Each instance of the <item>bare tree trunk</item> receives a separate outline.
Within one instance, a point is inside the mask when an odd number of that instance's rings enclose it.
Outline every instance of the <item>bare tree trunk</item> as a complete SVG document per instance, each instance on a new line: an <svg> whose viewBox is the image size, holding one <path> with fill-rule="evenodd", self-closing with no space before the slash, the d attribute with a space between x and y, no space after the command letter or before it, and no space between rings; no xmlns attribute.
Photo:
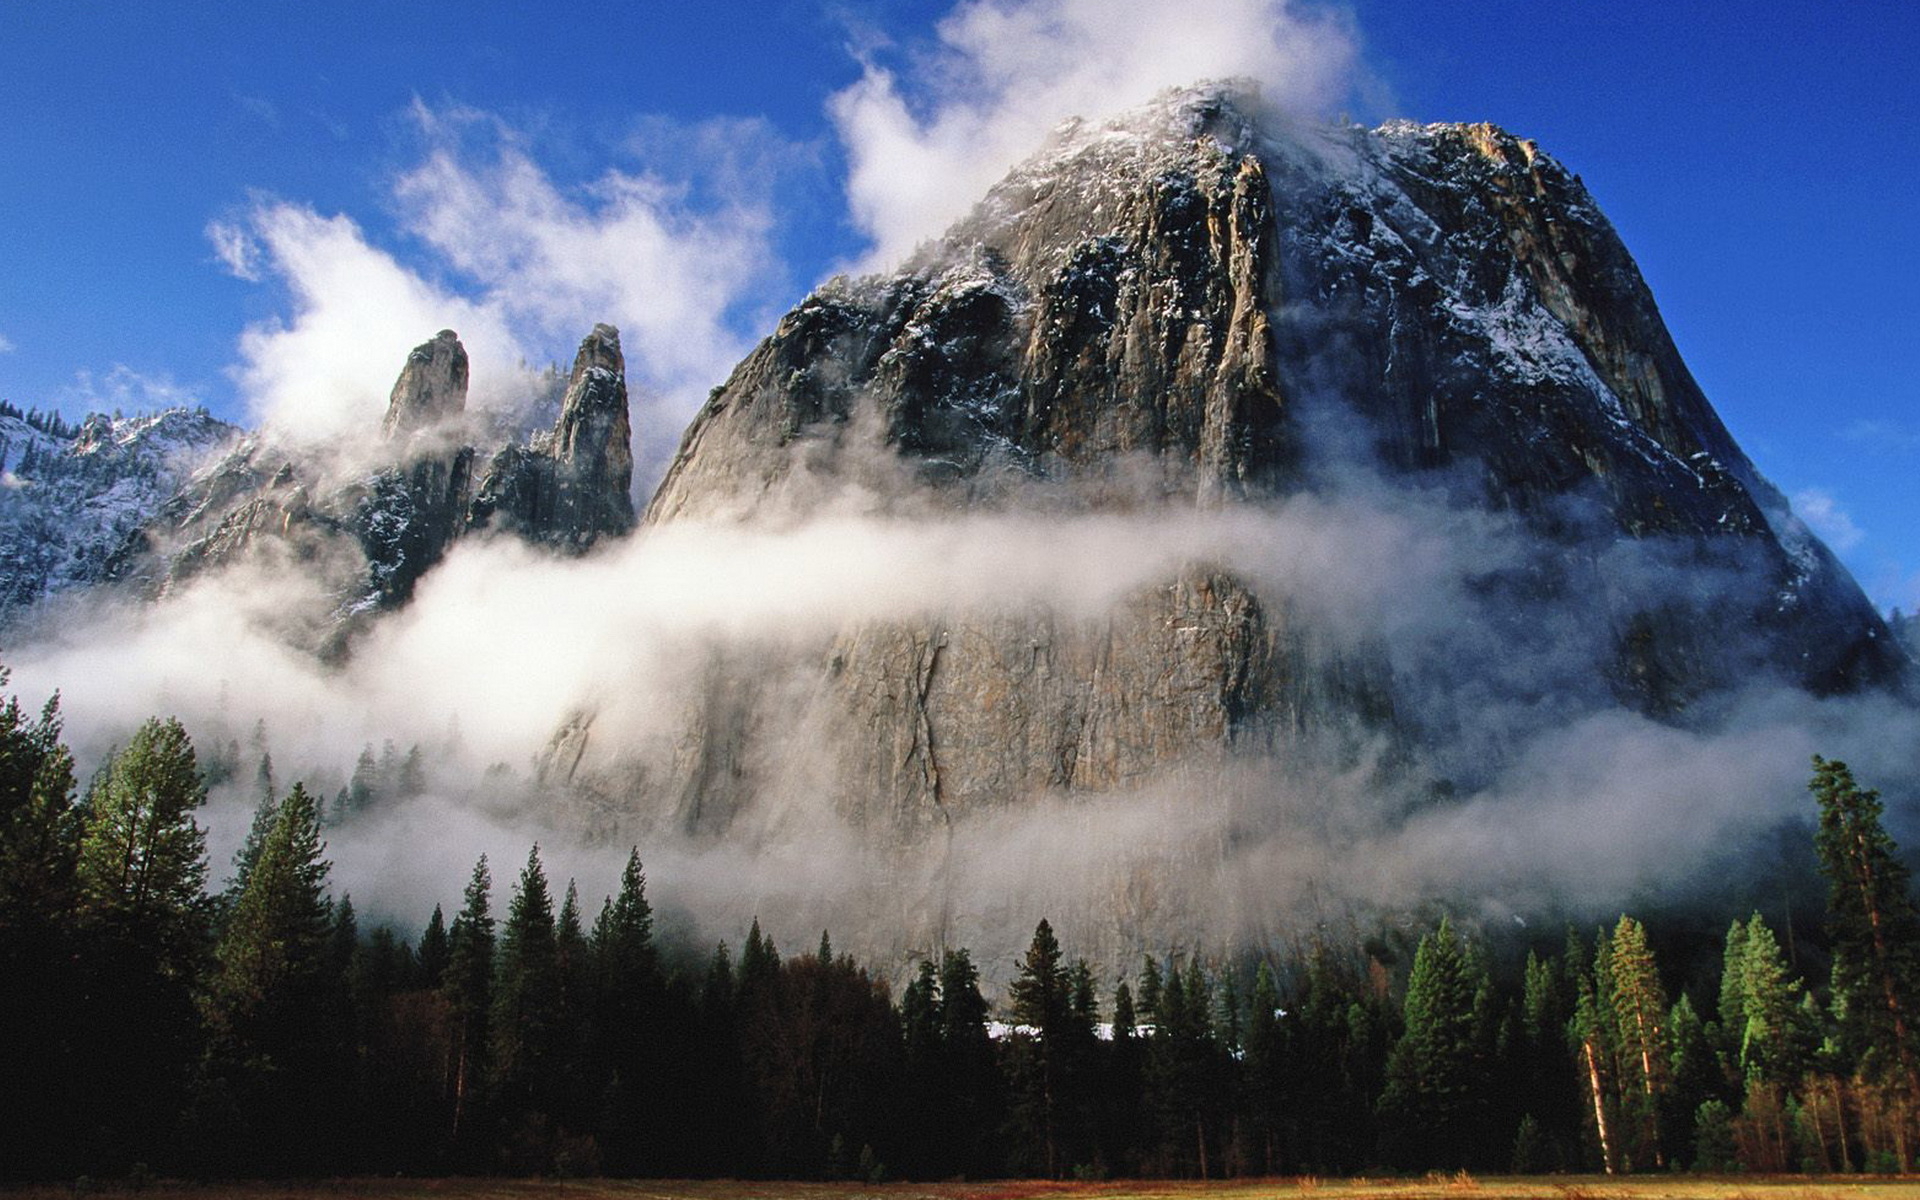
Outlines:
<svg viewBox="0 0 1920 1200"><path fill-rule="evenodd" d="M1616 1170L1609 1129L1605 1111L1604 1094L1595 1049L1591 1038L1584 1040L1582 1045L1588 1069L1589 1081L1599 1141L1601 1146L1605 1171L1609 1175L1615 1174Z"/></svg>

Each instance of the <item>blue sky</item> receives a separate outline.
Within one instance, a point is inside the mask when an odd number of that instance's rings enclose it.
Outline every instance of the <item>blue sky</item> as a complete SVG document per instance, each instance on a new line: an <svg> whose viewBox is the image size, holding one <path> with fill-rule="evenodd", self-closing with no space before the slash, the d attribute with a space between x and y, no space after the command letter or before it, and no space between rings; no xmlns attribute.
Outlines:
<svg viewBox="0 0 1920 1200"><path fill-rule="evenodd" d="M752 4L550 3L113 4L24 1L0 7L0 396L24 406L141 408L193 398L236 420L363 421L409 345L450 323L476 348L476 391L485 367L565 358L593 319L615 319L650 401L640 436L657 449L750 342L823 275L911 243L1051 121L1087 106L1125 107L1165 81L1252 70L1294 102L1359 119L1492 120L1534 140L1582 175L1636 256L1690 365L1742 445L1823 531L1880 604L1920 608L1920 386L1920 243L1911 214L1920 185L1920 7L1907 0L1736 4L1360 0L1339 10L1260 0L1193 0L1166 16L1143 0L979 0L970 3L780 0Z"/></svg>

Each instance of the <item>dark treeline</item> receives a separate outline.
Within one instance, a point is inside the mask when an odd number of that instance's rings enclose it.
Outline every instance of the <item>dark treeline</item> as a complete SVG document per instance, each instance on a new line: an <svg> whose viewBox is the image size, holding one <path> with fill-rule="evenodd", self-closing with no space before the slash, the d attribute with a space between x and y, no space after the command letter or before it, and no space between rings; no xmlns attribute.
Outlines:
<svg viewBox="0 0 1920 1200"><path fill-rule="evenodd" d="M1041 921L996 1014L965 949L924 961L899 995L822 935L818 947L784 956L756 922L738 950L720 944L703 963L663 959L637 852L613 894L594 906L548 880L536 846L500 888L483 857L451 916L437 907L417 931L359 927L349 897L331 895L320 807L300 783L278 793L265 770L258 814L227 878L214 882L194 814L206 794L192 745L177 721L149 721L80 789L53 702L35 718L10 699L0 714L0 1102L11 1115L4 1172L15 1179L159 1172L206 1177L448 1172L846 1178L990 1176L1336 1174L1384 1168L1411 1171L1906 1170L1912 1163L1920 1095L1915 1020L1920 921L1874 794L1857 786L1842 764L1816 760L1817 855L1830 885L1827 979L1815 989L1794 978L1778 937L1757 913L1727 930L1718 978L1673 992L1644 926L1631 917L1508 961L1441 918L1404 963L1330 940L1277 963L1211 965L1188 956L1149 957L1110 988Z"/></svg>
<svg viewBox="0 0 1920 1200"><path fill-rule="evenodd" d="M52 437L67 440L77 437L81 426L63 418L57 411L42 411L36 408L24 410L9 401L0 400L0 417L12 417Z"/></svg>

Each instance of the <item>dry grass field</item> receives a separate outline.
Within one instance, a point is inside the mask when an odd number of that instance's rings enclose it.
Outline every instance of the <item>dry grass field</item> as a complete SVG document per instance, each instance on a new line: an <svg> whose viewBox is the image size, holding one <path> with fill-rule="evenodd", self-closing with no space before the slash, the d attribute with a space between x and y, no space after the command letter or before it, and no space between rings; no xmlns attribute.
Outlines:
<svg viewBox="0 0 1920 1200"><path fill-rule="evenodd" d="M1209 1183L1121 1181L1093 1183L1055 1183L1036 1181L873 1185L787 1182L438 1179L353 1179L297 1183L178 1184L164 1181L136 1190L104 1182L89 1188L41 1186L0 1191L5 1200L74 1200L86 1194L122 1200L328 1200L361 1196L369 1200L1849 1200L1920 1200L1920 1178L1685 1176L1483 1178L1433 1175L1416 1179L1344 1179L1286 1178Z"/></svg>

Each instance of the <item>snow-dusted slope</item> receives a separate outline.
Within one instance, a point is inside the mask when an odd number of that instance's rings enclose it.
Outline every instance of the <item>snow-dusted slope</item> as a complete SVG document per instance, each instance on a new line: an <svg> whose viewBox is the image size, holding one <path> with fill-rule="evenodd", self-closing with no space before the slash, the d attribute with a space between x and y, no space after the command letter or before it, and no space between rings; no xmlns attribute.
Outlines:
<svg viewBox="0 0 1920 1200"><path fill-rule="evenodd" d="M699 413L647 514L651 523L802 515L851 496L878 513L1090 509L1129 515L1267 512L1304 498L1338 530L1315 573L1345 585L1275 569L1279 549L1210 550L1089 627L1040 607L955 609L918 622L849 624L823 656L819 724L840 731L841 808L914 827L1037 793L1110 790L1218 751L1300 759L1316 738L1361 748L1388 742L1456 787L1521 736L1615 707L1684 723L1757 682L1827 694L1897 682L1907 662L1850 576L1797 522L1733 440L1684 366L1637 267L1579 179L1531 143L1488 125L1303 126L1233 86L1181 90L1105 124L1070 123L948 232L891 275L831 282L790 312ZM740 733L706 734L680 804L702 820L752 807L757 782L738 767L765 753ZM742 680L695 719L707 731L780 727ZM1386 526L1408 536L1405 563L1372 564Z"/></svg>
<svg viewBox="0 0 1920 1200"><path fill-rule="evenodd" d="M239 435L239 430L200 409L176 408L153 414L122 417L93 414L77 429L0 414L0 560L0 618L11 616L44 597L101 580L108 562L123 543L184 485L191 474Z"/></svg>

